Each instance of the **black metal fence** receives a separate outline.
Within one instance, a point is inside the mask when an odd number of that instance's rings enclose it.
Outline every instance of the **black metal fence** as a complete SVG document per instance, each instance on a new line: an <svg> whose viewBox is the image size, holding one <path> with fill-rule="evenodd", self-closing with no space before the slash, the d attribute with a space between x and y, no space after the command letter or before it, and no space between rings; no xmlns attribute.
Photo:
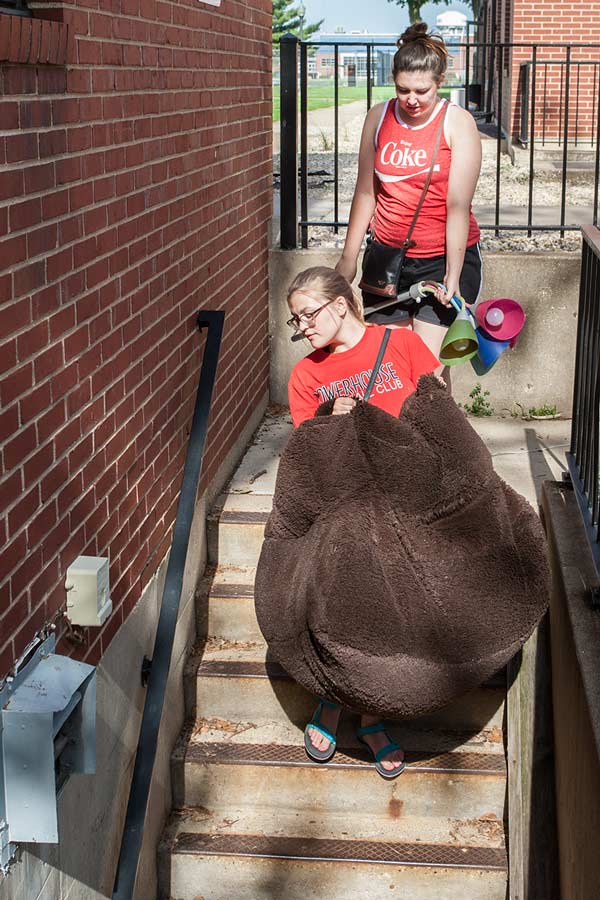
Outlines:
<svg viewBox="0 0 600 900"><path fill-rule="evenodd" d="M495 197L478 219L481 229L495 231L560 232L579 230L583 221L598 223L600 164L600 44L512 43L466 42L451 45L453 63L451 86L460 93L456 96L470 109L485 135L495 141ZM376 56L382 54L388 65L389 97L394 96L390 59L394 44L336 41L306 42L286 34L280 43L281 139L281 247L287 249L308 246L309 227L326 226L337 232L349 223L340 214L339 168L340 164L340 90L349 83L364 86L365 112L372 106L374 88L381 86L383 68ZM311 218L308 157L309 86L318 84L319 74L314 58L326 51L333 83L332 114L333 123L331 172L327 173L332 182L331 218ZM503 153L515 145L526 158L527 200L516 210L502 203L501 164ZM533 198L539 150L558 153L545 167L561 181L557 204L540 215ZM567 188L572 177L588 179L590 200L583 216L579 217L568 206ZM352 67L347 61L351 50L355 57ZM362 80L356 79L359 61Z"/></svg>
<svg viewBox="0 0 600 900"><path fill-rule="evenodd" d="M572 428L570 451L567 456L570 474L584 521L597 570L600 576L600 479L599 456L600 430L600 231L593 227L583 227L583 242L575 374ZM597 600L600 607L600 596Z"/></svg>

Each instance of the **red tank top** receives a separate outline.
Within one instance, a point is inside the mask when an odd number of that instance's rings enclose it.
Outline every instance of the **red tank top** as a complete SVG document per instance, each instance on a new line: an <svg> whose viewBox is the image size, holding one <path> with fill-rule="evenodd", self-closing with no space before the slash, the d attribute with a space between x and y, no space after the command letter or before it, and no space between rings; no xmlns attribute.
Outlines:
<svg viewBox="0 0 600 900"><path fill-rule="evenodd" d="M392 246L400 246L406 237L430 167L439 123L439 115L446 101L440 102L429 121L421 126L409 127L403 124L397 115L396 100L392 99L386 104L375 138L375 174L377 178L377 195L374 222L374 232L379 241ZM437 158L429 187L412 235L416 245L407 251L408 257L431 257L445 254L446 203L451 156L451 150L442 131ZM477 243L480 236L478 225L471 211L467 247Z"/></svg>

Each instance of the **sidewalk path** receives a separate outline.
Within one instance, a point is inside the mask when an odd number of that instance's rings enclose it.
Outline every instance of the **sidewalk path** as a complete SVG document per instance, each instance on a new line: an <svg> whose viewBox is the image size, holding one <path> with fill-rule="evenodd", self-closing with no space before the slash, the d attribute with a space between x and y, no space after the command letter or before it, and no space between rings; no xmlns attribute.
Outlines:
<svg viewBox="0 0 600 900"><path fill-rule="evenodd" d="M357 152L362 126L367 110L366 99L339 105L338 122L338 129L340 145L340 152L347 152L349 146L350 152ZM334 125L334 106L308 112L308 128L309 150L319 151L327 149L324 145L325 141L333 147ZM280 153L280 122L273 123L273 154Z"/></svg>

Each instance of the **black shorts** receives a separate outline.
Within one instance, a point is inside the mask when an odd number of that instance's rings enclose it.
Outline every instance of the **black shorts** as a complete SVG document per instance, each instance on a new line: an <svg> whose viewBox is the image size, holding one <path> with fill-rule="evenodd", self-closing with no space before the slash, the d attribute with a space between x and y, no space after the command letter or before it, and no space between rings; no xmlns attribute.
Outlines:
<svg viewBox="0 0 600 900"><path fill-rule="evenodd" d="M363 299L366 321L370 323L387 324L404 321L408 318L416 317L421 321L447 327L454 321L456 314L454 307L446 307L430 294L419 302L411 299L380 310L369 315L369 306L381 302L381 297L363 292ZM405 291L413 284L420 281L433 281L442 282L446 271L446 257L444 255L428 258L406 258L403 267L399 287L399 292ZM460 278L460 293L467 303L472 304L478 300L482 284L482 261L478 243L467 248Z"/></svg>

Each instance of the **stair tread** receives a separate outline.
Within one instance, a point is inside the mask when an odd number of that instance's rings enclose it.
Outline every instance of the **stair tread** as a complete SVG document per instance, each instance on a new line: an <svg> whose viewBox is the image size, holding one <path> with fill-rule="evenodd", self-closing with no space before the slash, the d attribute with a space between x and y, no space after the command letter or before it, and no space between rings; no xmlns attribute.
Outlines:
<svg viewBox="0 0 600 900"><path fill-rule="evenodd" d="M209 591L209 598L225 599L232 598L245 597L254 600L254 583L233 582L218 581L214 580Z"/></svg>
<svg viewBox="0 0 600 900"><path fill-rule="evenodd" d="M225 744L231 745L244 744L259 746L302 747L304 723L300 726L288 720L276 720L257 723L239 720L232 721L214 717L199 717L195 722L188 722L187 728L181 733L174 752L182 755L190 743ZM492 754L500 757L504 766L504 750L501 731L495 727L478 733L428 726L424 729L413 723L392 722L388 724L388 733L408 752L433 756L451 752L463 752L471 754ZM356 737L357 715L343 715L338 731L339 746L354 750L362 748Z"/></svg>
<svg viewBox="0 0 600 900"><path fill-rule="evenodd" d="M244 509L237 506L233 508L228 507L221 509L217 507L212 510L208 517L209 520L218 520L219 524L264 525L270 513L270 509Z"/></svg>
<svg viewBox="0 0 600 900"><path fill-rule="evenodd" d="M248 677L293 680L281 665L273 660L266 659L267 653L267 646L254 641L240 642L217 638L216 643L222 643L220 650L216 645L210 646L205 650L204 655L198 667L197 674L202 677ZM480 686L492 690L504 690L506 678L504 669Z"/></svg>
<svg viewBox="0 0 600 900"><path fill-rule="evenodd" d="M365 747L339 747L332 761L324 765L314 762L308 758L302 746L278 744L221 743L203 741L188 743L185 752L185 763L229 765L234 764L258 765L299 766L318 769L325 768L372 768L372 756ZM454 751L436 754L424 751L406 750L407 771L494 775L505 777L506 773L504 757L497 753Z"/></svg>
<svg viewBox="0 0 600 900"><path fill-rule="evenodd" d="M180 831L175 837L170 849L173 854L247 856L302 860L350 861L354 863L366 863L437 867L490 869L504 871L507 867L506 851L501 847L477 846L437 843L339 839L261 834L231 833L224 834L198 831Z"/></svg>

